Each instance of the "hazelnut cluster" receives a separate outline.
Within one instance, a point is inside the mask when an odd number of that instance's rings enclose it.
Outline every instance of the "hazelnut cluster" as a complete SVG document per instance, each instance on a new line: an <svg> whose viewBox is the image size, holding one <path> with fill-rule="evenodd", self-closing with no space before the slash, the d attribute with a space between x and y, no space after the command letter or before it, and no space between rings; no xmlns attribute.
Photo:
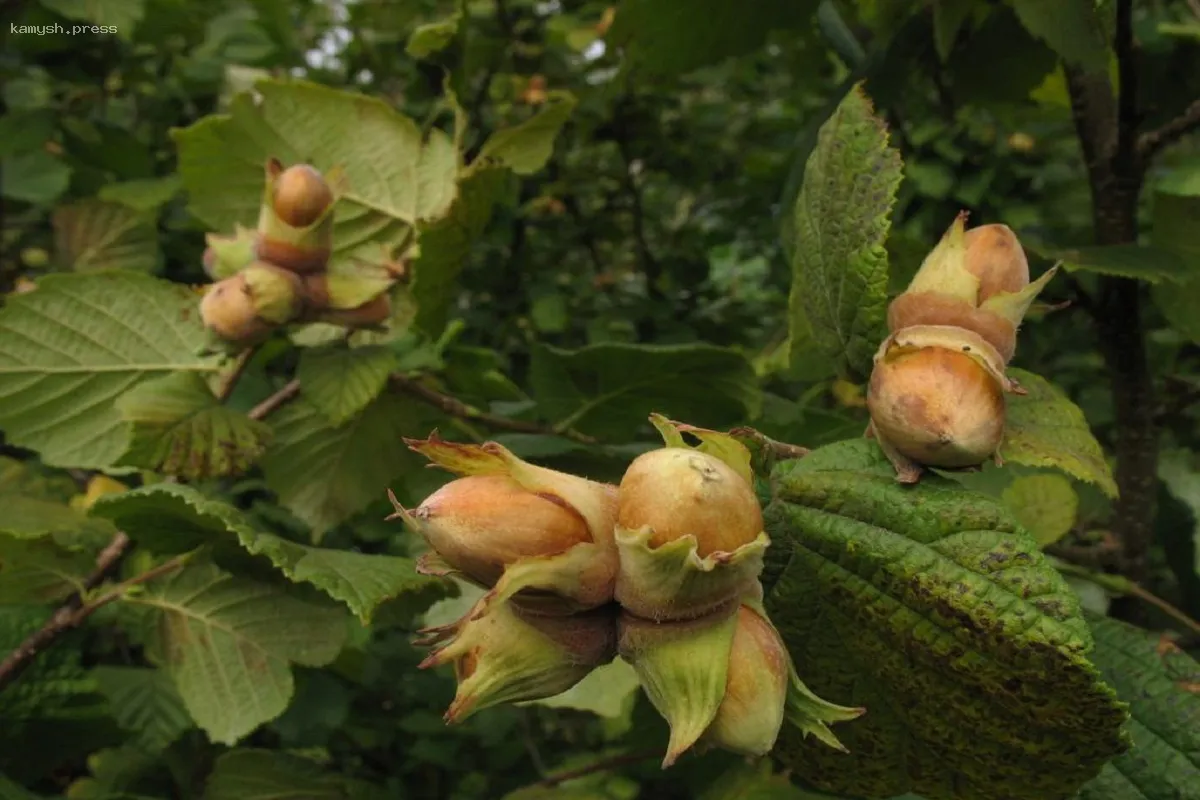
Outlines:
<svg viewBox="0 0 1200 800"><path fill-rule="evenodd" d="M575 685L594 669L619 657L633 667L648 698L671 727L664 768L697 743L757 756L771 751L785 719L834 748L843 748L827 725L859 716L864 709L838 706L817 697L801 682L782 639L763 609L760 576L768 541L753 484L749 451L732 436L651 416L667 446L644 453L629 464L619 485L599 483L525 462L496 442L474 445L447 442L436 436L407 442L412 449L458 475L414 509L404 509L389 492L398 517L423 536L433 550L417 562L422 573L457 576L489 591L456 623L423 630L419 643L436 647L421 666L454 665L458 692L445 718L452 723L491 705L550 697Z"/></svg>
<svg viewBox="0 0 1200 800"><path fill-rule="evenodd" d="M333 210L338 197L334 187L316 168L304 163L286 168L276 159L267 160L265 189L256 231L239 231L232 237L209 235L203 263L210 277L221 278L207 287L200 308L205 326L230 345L251 345L266 338L277 327L293 323L324 322L354 328L381 326L391 315L390 297L384 292L354 307L340 308L331 289L328 269L333 243Z"/></svg>
<svg viewBox="0 0 1200 800"><path fill-rule="evenodd" d="M905 292L894 299L888 309L889 334L877 351L868 387L867 403L871 419L866 435L875 437L896 469L899 482L917 482L925 466L952 469L975 468L991 457L1000 464L999 450L1006 426L1006 393L1023 394L1023 390L1005 371L1015 352L1017 331L1032 301L1056 272L1056 266L1031 283L1027 258L1014 232L1003 224L989 224L966 230L966 212L962 212L926 258Z"/></svg>

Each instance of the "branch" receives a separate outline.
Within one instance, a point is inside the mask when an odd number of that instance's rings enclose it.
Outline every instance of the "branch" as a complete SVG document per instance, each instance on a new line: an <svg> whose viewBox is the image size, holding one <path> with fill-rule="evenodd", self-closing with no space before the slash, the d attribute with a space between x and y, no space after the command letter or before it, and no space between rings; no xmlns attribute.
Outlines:
<svg viewBox="0 0 1200 800"><path fill-rule="evenodd" d="M129 536L119 531L98 555L95 570L85 578L81 589L56 610L40 629L29 636L14 649L0 664L0 691L16 679L36 656L62 634L78 625L88 615L79 616L83 608L81 595L101 584L110 572L115 569L130 544Z"/></svg>
<svg viewBox="0 0 1200 800"><path fill-rule="evenodd" d="M421 400L450 416L469 421L476 422L497 430L548 435L560 435L583 444L598 444L597 439L570 429L561 432L550 426L508 418L482 411L450 395L438 391L421 383L417 380L399 373L393 373L390 378L392 385L397 389Z"/></svg>
<svg viewBox="0 0 1200 800"><path fill-rule="evenodd" d="M258 349L257 347L250 347L240 352L229 373L225 375L220 383L216 392L217 401L222 403L226 401L232 393Z"/></svg>
<svg viewBox="0 0 1200 800"><path fill-rule="evenodd" d="M1135 46L1132 28L1132 12L1133 0L1117 0L1114 47L1118 68L1117 140L1113 161L1113 173L1119 176L1132 176L1141 170L1138 160L1137 147L1137 129L1140 123L1137 95L1137 62L1134 55Z"/></svg>
<svg viewBox="0 0 1200 800"><path fill-rule="evenodd" d="M1196 99L1176 117L1159 128L1142 134L1137 141L1137 149L1139 157L1143 163L1148 162L1163 149L1181 138L1187 134L1200 129L1200 99Z"/></svg>
<svg viewBox="0 0 1200 800"><path fill-rule="evenodd" d="M539 787L545 787L552 788L568 781L657 757L658 751L643 751L645 752L626 753L604 759L585 766L561 772L555 775L549 776L532 785Z"/></svg>
<svg viewBox="0 0 1200 800"><path fill-rule="evenodd" d="M1113 594L1135 597L1154 606L1195 634L1200 634L1200 623L1165 600L1152 593L1137 583L1121 576L1104 573L1098 573L1083 567L1065 562L1061 562L1055 565L1060 572L1089 581Z"/></svg>
<svg viewBox="0 0 1200 800"><path fill-rule="evenodd" d="M301 390L299 380L293 379L249 411L247 415L250 419L261 420L297 396Z"/></svg>

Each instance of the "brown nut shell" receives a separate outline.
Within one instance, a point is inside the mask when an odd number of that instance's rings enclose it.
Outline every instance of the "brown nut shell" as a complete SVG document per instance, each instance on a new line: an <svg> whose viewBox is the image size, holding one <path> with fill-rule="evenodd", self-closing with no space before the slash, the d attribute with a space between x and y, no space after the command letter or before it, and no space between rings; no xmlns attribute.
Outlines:
<svg viewBox="0 0 1200 800"><path fill-rule="evenodd" d="M977 361L966 354L939 347L926 347L877 360L868 387L868 407L876 434L886 439L899 453L921 465L948 468L958 468L978 465L995 453L1003 437L1006 415L1006 407L1000 382Z"/></svg>
<svg viewBox="0 0 1200 800"><path fill-rule="evenodd" d="M1029 285L1030 277L1027 257L1015 233L1006 225L995 223L980 226L967 230L965 236L967 269L981 280L977 304L981 304L992 296L1000 292L1017 292Z"/></svg>
<svg viewBox="0 0 1200 800"><path fill-rule="evenodd" d="M295 228L303 228L312 224L324 214L334 201L333 192L319 171L307 164L298 164L284 170L275 180L273 196L273 207L276 214L282 221Z"/></svg>
<svg viewBox="0 0 1200 800"><path fill-rule="evenodd" d="M961 300L932 292L903 293L892 301L888 308L888 331L895 332L912 326L925 325L950 326L973 331L994 347L1006 364L1015 354L1016 340L1016 330L1012 323L991 311L973 307Z"/></svg>

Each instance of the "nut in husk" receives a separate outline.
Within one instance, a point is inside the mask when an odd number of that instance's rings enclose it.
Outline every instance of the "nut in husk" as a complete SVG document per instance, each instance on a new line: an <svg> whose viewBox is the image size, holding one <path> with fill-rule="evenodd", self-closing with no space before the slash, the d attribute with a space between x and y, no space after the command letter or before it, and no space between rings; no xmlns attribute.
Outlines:
<svg viewBox="0 0 1200 800"><path fill-rule="evenodd" d="M332 184L340 183L340 172L332 182L308 164L299 164L285 169L277 159L269 159L266 165L266 180L257 228L257 254L259 258L302 275L320 272L326 268L332 251L333 212L338 193Z"/></svg>
<svg viewBox="0 0 1200 800"><path fill-rule="evenodd" d="M1031 303L1057 270L1052 268L1030 284L1027 258L1016 236L1007 226L996 224L965 230L966 212L959 214L944 236L926 258L907 289L888 306L888 326L893 332L914 326L953 326L971 331L984 338L1007 364L1015 352L1017 331Z"/></svg>
<svg viewBox="0 0 1200 800"><path fill-rule="evenodd" d="M241 273L252 298L258 316L268 322L281 325L295 320L301 312L303 303L303 285L299 277L292 272L262 261L255 261L243 269Z"/></svg>
<svg viewBox="0 0 1200 800"><path fill-rule="evenodd" d="M763 529L761 510L751 482L749 450L730 435L672 423L658 416L652 418L668 446L641 455L630 464L621 482L616 537L622 560L615 595L619 603L634 614L652 620L673 620L701 616L743 594L753 584L762 570L762 558L769 541ZM683 431L701 441L697 447L689 446L682 438Z"/></svg>
<svg viewBox="0 0 1200 800"><path fill-rule="evenodd" d="M259 317L254 297L242 273L209 285L200 304L200 310L204 325L222 339L232 343L251 343L267 337L273 328L271 324Z"/></svg>
<svg viewBox="0 0 1200 800"><path fill-rule="evenodd" d="M1004 434L1006 411L1004 392L1024 391L1005 375L1003 359L985 339L969 330L946 326L918 326L901 330L886 338L875 357L867 398L872 431L905 483L917 480L921 466L959 468L976 466L996 454Z"/></svg>
<svg viewBox="0 0 1200 800"><path fill-rule="evenodd" d="M445 716L448 722L462 721L478 710L503 703L512 703L551 697L572 687L597 667L610 662L616 655L615 610L610 606L565 616L539 615L507 602L497 602L481 616L468 615L452 625L424 631L426 637L419 643L440 645L420 666L424 668L453 663L458 686L455 697Z"/></svg>
<svg viewBox="0 0 1200 800"><path fill-rule="evenodd" d="M434 434L427 440L405 440L413 450L426 456L435 464L464 477L450 483L409 512L392 497L395 514L426 539L435 551L421 561L422 570L436 574L458 573L491 591L483 597L473 613L482 616L490 605L510 598L526 607L559 614L594 608L612 600L618 561L613 532L617 510L616 487L527 463L494 441L475 446L448 442Z"/></svg>

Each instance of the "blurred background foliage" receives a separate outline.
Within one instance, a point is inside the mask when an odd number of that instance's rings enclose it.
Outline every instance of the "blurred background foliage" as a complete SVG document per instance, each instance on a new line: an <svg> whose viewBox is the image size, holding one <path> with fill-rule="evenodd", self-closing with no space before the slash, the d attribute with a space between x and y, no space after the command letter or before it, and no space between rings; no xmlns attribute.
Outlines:
<svg viewBox="0 0 1200 800"><path fill-rule="evenodd" d="M1075 269L1049 286L1023 332L1015 364L1052 379L1078 403L1101 442L1112 443L1117 419L1097 329L1078 302L1076 290L1096 294L1103 274L1148 274L1145 264L1089 261L1093 211L1064 71L1054 50L1022 24L1020 2L876 0L654 3L557 0L39 0L3 0L0 34L0 292L10 293L46 273L121 264L189 284L201 284L205 227L188 213L172 132L218 112L260 78L292 76L377 97L427 127L444 122L448 89L467 113L469 158L492 131L533 117L554 91L570 91L579 101L544 170L516 182L471 250L452 306L443 366L457 397L504 414L527 411L535 350L611 343L716 344L743 352L762 384L747 414L723 413L688 421L726 426L748 421L771 437L812 447L861 434L866 422L862 386L839 379L818 359L788 360L786 300L792 274L780 234L818 128L853 82L863 78L906 166L889 243L896 292L959 209L968 209L974 223L1005 222L1021 233L1036 275L1061 256ZM375 624L369 646L327 669L297 669L296 695L287 712L226 757L190 725L168 688L152 700L166 737L152 758L130 745L103 701L121 705L119 675L86 701L44 706L0 752L0 773L46 793L70 788L70 797L194 797L215 763L228 783L208 786L206 798L266 796L237 785L238 772L294 774L283 749L371 780L391 797L532 798L805 797L783 779L717 754L665 773L632 755L661 748L666 729L618 678L595 681L564 708L499 708L449 729L440 716L454 692L450 675L418 671L410 630L429 603L414 602ZM1148 588L1195 617L1200 615L1196 516L1199 512L1200 279L1138 287L1162 446ZM1145 128L1160 126L1200 97L1200 10L1193 1L1138 2L1134 17ZM966 482L1010 500L1066 556L1106 544L1110 509L1100 492L1081 485L1012 487L1032 470L987 470ZM611 480L650 438L645 428L598 450L535 434L500 437L520 453ZM1155 189L1200 196L1200 140L1192 137L1167 150L1151 169L1140 214L1149 233ZM368 513L337 526L326 541L375 552L408 552L409 543ZM254 478L227 489L269 526L296 525ZM55 659L88 659L131 646L118 634L89 631L81 644L59 646ZM116 26L115 35L11 33L9 25L68 26L80 22ZM615 766L559 789L547 777L601 760L613 749ZM1093 610L1106 611L1110 597L1090 583L1080 583ZM351 783L337 783L311 797L360 797ZM24 479L59 480L64 475L24 465ZM1200 270L1200 231L1182 249ZM448 620L458 597L432 609ZM1151 608L1152 627L1176 624ZM429 487L428 479L406 486L411 498ZM0 797L26 797L0 780ZM280 367L266 362L248 385ZM653 31L654 46L638 47L643 31Z"/></svg>

